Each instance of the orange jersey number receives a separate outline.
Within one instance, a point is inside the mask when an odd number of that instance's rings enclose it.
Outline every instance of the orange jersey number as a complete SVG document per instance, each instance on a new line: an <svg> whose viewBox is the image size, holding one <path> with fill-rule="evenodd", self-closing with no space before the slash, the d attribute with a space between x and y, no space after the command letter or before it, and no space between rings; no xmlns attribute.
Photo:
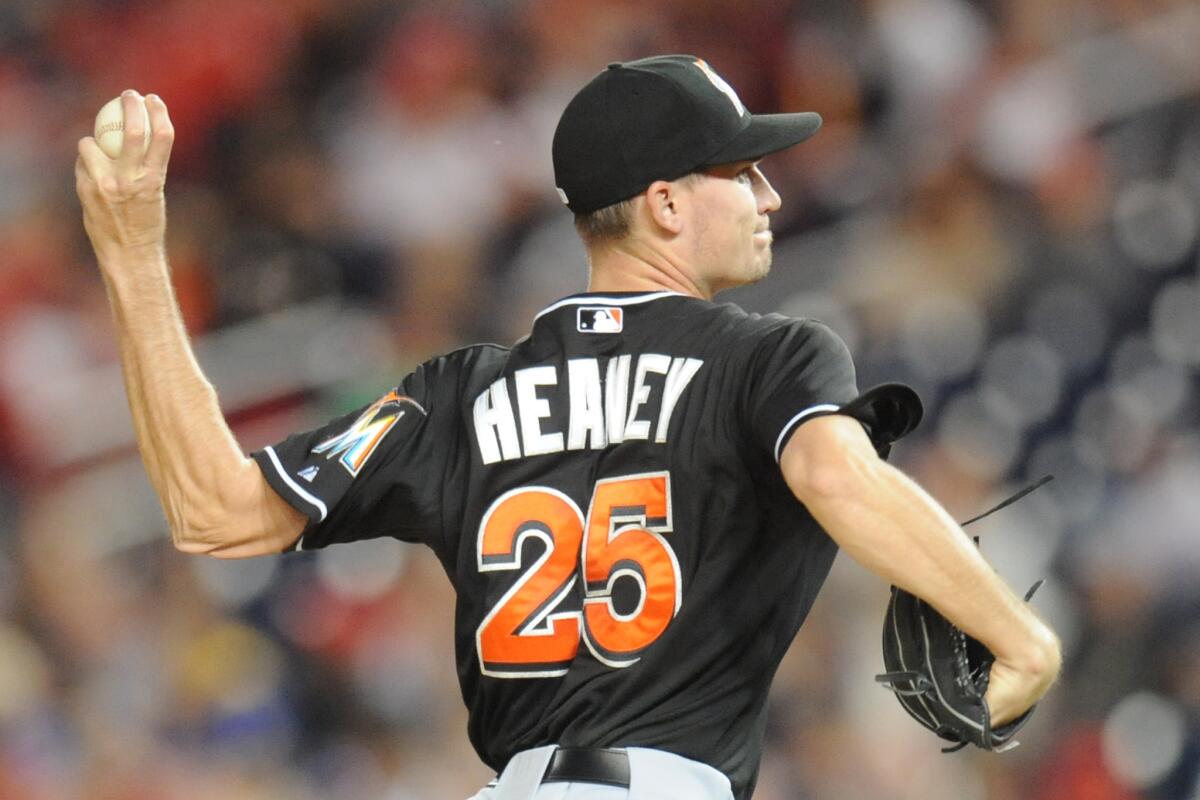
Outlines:
<svg viewBox="0 0 1200 800"><path fill-rule="evenodd" d="M596 483L585 530L583 561L585 588L584 610L587 642L594 655L609 666L622 667L636 663L639 654L662 634L680 608L680 570L674 553L663 535L671 530L668 472L602 480ZM619 612L613 602L613 586L621 577L636 582L638 601L632 609Z"/></svg>
<svg viewBox="0 0 1200 800"><path fill-rule="evenodd" d="M549 677L563 675L577 651L580 634L580 612L576 611L557 611L576 583L575 566L583 535L583 517L577 505L564 494L545 487L529 487L506 493L494 502L481 523L478 551L479 572L521 570L523 543L530 538L541 540L544 550L486 616L476 632L477 646L483 672L501 677Z"/></svg>
<svg viewBox="0 0 1200 800"><path fill-rule="evenodd" d="M664 472L602 480L595 485L586 524L577 506L566 495L547 487L527 487L506 493L491 505L481 524L477 553L479 572L523 570L517 581L495 604L477 629L477 647L482 673L500 678L563 676L577 653L582 630L591 652L608 666L623 667L637 662L640 653L661 635L681 605L681 578L675 554L663 536L671 530L669 473ZM635 582L637 601L621 612L613 605L613 586L622 578ZM532 538L542 541L542 554L526 566L523 560L523 544ZM583 611L578 610L573 593L579 562L585 579Z"/></svg>

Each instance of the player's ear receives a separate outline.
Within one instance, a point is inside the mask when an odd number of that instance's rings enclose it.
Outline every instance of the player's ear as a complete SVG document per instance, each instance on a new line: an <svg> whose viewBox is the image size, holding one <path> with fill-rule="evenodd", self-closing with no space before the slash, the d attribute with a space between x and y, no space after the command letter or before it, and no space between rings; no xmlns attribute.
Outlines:
<svg viewBox="0 0 1200 800"><path fill-rule="evenodd" d="M659 180L651 184L643 193L645 212L656 228L665 234L672 235L680 233L683 229L683 214L685 203L681 185L677 182Z"/></svg>

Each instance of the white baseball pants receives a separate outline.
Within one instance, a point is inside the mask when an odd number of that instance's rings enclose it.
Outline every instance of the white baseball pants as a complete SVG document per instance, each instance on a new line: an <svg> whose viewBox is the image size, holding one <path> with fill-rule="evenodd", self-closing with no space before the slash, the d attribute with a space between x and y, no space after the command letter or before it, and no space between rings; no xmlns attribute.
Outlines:
<svg viewBox="0 0 1200 800"><path fill-rule="evenodd" d="M556 747L548 746L529 750L516 754L494 784L484 788L469 800L733 800L730 783L726 776L711 766L664 751L644 748L626 748L630 765L630 785L628 789L589 783L540 783Z"/></svg>

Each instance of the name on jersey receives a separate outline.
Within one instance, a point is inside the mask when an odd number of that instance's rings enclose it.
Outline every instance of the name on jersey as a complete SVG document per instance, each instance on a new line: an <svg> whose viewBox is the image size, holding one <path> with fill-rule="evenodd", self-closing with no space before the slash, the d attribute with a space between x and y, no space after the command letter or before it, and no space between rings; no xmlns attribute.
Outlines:
<svg viewBox="0 0 1200 800"><path fill-rule="evenodd" d="M535 455L590 448L596 450L631 440L651 440L666 444L672 415L682 394L702 365L703 360L650 353L636 356L629 354L609 358L602 381L600 361L595 358L570 359L564 377L557 366L547 365L516 370L512 380L514 393L510 395L508 379L500 378L474 400L473 419L481 459L484 465ZM550 398L566 391L568 415L564 421L552 415Z"/></svg>

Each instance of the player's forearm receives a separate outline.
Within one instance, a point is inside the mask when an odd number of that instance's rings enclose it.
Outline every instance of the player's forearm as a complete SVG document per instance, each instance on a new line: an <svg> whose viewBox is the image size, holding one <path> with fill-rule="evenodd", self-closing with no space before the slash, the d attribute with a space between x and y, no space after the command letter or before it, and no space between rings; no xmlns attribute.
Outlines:
<svg viewBox="0 0 1200 800"><path fill-rule="evenodd" d="M1048 686L1056 674L1060 657L1056 636L989 566L965 533L937 502L898 470L877 458L863 437L860 443L842 445L840 456L822 463L809 459L799 476L796 458L790 464L794 472L789 480L816 519L851 557L890 582L926 600L957 626L985 644L999 660L1028 676L1031 684Z"/></svg>
<svg viewBox="0 0 1200 800"><path fill-rule="evenodd" d="M863 478L862 488L853 501L841 496L815 504L814 515L854 559L896 585L925 599L956 625L988 646L997 658L1030 673L1042 674L1051 668L1053 641L1048 629L990 567L967 536L945 510L900 471L879 460Z"/></svg>
<svg viewBox="0 0 1200 800"><path fill-rule="evenodd" d="M153 441L151 432L145 421L145 404L140 386L141 370L136 360L136 355L125 331L124 316L114 298L108 280L105 284L111 309L116 327L122 377L130 410L136 441L147 475L156 494L163 495L162 466L157 453L157 446Z"/></svg>
<svg viewBox="0 0 1200 800"><path fill-rule="evenodd" d="M110 263L103 269L118 332L123 373L138 445L150 479L161 501L177 547L206 550L206 544L219 537L223 513L236 476L252 465L240 450L222 416L215 393L196 362L183 327L163 256L148 254L133 257L143 263Z"/></svg>

